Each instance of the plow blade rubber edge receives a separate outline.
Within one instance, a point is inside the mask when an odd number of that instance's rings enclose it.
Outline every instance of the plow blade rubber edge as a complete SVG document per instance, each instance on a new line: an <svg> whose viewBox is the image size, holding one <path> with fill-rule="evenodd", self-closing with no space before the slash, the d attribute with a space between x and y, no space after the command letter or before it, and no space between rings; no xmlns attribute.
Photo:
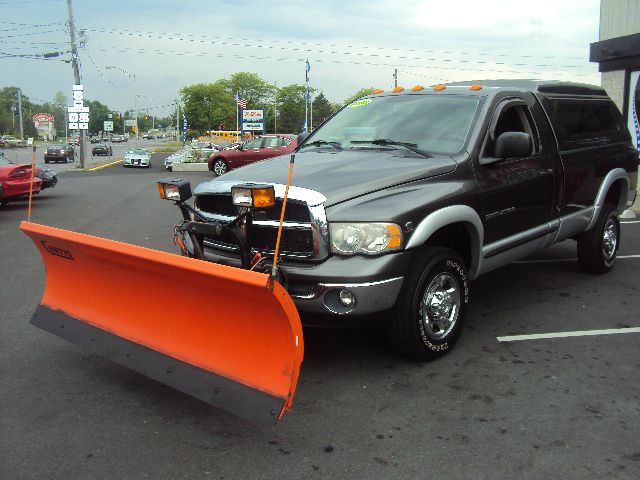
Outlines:
<svg viewBox="0 0 640 480"><path fill-rule="evenodd" d="M303 339L299 316L292 299L280 284L275 282L273 290L269 290L269 277L265 274L216 264L92 236L23 221L19 227L32 239L42 255L46 270L46 284L42 300L31 321L34 325L215 406L260 423L274 424L291 405L303 357Z"/></svg>

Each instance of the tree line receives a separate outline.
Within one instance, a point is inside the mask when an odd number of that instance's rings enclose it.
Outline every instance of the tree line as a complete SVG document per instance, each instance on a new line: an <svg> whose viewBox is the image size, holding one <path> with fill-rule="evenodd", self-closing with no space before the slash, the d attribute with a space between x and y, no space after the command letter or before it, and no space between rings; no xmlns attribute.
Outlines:
<svg viewBox="0 0 640 480"><path fill-rule="evenodd" d="M179 92L189 128L188 137L195 137L211 130L236 130L236 93L248 101L247 109L263 109L266 113L266 132L301 133L304 124L306 87L300 84L291 84L280 88L249 72L237 72L228 77L209 83L199 83L184 87ZM23 132L25 137L36 137L36 131L31 117L37 113L53 114L58 138L64 138L67 106L71 103L69 97L59 90L50 101L35 102L22 93ZM89 133L96 133L102 130L104 120L113 120L115 133L124 132L124 121L135 118L134 110L118 111L99 101L85 99L85 104L90 110ZM372 92L373 88L364 88L353 94L342 103L331 103L320 89L310 89L313 117L309 111L309 125L315 128L345 104ZM0 134L19 135L18 100L18 87L11 86L0 89ZM149 112L141 111L138 116L138 124L141 132L152 128L154 120ZM176 124L175 111L171 115L155 119L155 127L168 127Z"/></svg>

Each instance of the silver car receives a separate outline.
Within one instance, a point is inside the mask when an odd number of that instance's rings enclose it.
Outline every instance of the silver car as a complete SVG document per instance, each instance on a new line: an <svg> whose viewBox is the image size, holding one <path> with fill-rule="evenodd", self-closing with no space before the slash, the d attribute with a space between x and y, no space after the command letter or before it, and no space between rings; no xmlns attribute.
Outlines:
<svg viewBox="0 0 640 480"><path fill-rule="evenodd" d="M145 149L134 148L127 151L124 157L123 162L123 167L135 166L144 167L151 167L151 157L149 151Z"/></svg>

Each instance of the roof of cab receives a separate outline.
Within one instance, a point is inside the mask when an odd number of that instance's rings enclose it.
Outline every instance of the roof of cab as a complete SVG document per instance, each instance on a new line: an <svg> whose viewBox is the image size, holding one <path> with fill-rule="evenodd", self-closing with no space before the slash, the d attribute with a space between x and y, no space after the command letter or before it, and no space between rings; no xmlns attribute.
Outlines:
<svg viewBox="0 0 640 480"><path fill-rule="evenodd" d="M418 91L413 90L409 88L397 93L390 91L379 94L372 94L370 96L419 93L428 94L459 94L487 96L494 94L501 90L518 91L527 91L537 93L544 95L571 95L594 96L607 96L606 91L601 87L588 84L550 80L508 79L502 79L500 80L477 80L453 82L444 84L445 88L438 91L434 91L434 86L424 88ZM469 87L473 85L478 85L483 88L473 90Z"/></svg>

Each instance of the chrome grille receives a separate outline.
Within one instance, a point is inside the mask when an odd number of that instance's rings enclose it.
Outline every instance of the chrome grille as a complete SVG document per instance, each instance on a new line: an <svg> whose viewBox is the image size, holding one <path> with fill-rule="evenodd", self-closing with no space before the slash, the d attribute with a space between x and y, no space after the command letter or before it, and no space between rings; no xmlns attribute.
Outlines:
<svg viewBox="0 0 640 480"><path fill-rule="evenodd" d="M319 239L318 232L326 232L326 222L324 218L324 208L320 206L309 207L302 201L288 199L286 209L280 248L282 255L297 258L322 258L326 256L327 249L322 246L326 243ZM252 231L252 250L266 254L272 254L275 249L278 227L283 201L279 197L274 208L254 212ZM238 211L233 204L230 193L202 194L196 195L194 206L212 220L230 220L238 216ZM237 255L237 248L233 240L223 235L215 238L204 237L204 248L226 255Z"/></svg>

